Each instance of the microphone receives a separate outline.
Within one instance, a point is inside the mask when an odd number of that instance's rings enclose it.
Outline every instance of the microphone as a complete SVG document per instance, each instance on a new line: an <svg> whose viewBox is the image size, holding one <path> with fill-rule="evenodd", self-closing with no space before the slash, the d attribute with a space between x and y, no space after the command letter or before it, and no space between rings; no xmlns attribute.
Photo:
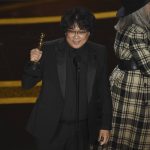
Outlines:
<svg viewBox="0 0 150 150"><path fill-rule="evenodd" d="M81 56L80 55L76 55L73 59L73 63L75 66L75 67L79 68L79 65L81 61Z"/></svg>

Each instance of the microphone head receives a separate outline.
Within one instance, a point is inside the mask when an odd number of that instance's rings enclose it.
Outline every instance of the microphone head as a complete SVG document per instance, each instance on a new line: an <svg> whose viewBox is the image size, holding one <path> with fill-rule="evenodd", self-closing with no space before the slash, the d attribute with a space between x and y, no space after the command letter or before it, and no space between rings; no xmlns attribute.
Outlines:
<svg viewBox="0 0 150 150"><path fill-rule="evenodd" d="M80 64L81 60L81 56L80 55L76 55L73 59L73 63L76 67L77 66Z"/></svg>

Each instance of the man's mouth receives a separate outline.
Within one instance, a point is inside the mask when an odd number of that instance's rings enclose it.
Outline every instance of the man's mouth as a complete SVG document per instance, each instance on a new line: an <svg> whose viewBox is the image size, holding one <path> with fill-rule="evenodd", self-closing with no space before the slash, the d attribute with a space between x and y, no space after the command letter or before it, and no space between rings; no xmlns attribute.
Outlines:
<svg viewBox="0 0 150 150"><path fill-rule="evenodd" d="M81 42L79 41L73 41L74 46L75 45L77 45Z"/></svg>

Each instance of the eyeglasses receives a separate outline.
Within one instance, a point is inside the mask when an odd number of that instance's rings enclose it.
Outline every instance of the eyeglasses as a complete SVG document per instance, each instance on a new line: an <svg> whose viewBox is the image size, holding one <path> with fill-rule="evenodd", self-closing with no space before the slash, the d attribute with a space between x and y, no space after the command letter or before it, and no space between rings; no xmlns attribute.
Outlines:
<svg viewBox="0 0 150 150"><path fill-rule="evenodd" d="M77 30L68 29L67 32L69 35L73 36L77 35L83 37L81 36L85 36L88 32L87 30L81 30L75 31Z"/></svg>

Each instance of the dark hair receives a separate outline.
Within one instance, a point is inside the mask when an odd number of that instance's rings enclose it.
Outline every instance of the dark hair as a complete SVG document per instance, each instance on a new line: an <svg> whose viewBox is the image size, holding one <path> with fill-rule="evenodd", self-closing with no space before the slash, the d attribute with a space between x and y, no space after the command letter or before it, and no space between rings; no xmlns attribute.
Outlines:
<svg viewBox="0 0 150 150"><path fill-rule="evenodd" d="M76 24L78 25L80 29L83 29L88 31L91 32L93 31L95 21L95 17L88 9L81 7L76 7L68 11L62 16L61 20L61 24L60 24L64 32L65 32L70 28L74 26Z"/></svg>

